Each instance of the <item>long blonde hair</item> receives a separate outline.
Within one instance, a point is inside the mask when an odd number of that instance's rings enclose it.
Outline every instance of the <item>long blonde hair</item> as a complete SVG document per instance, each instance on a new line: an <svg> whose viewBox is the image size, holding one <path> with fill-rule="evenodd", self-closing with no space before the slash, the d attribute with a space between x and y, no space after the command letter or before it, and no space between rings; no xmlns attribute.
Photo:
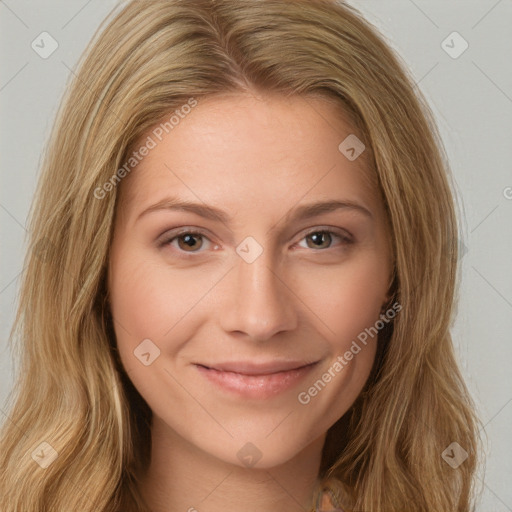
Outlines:
<svg viewBox="0 0 512 512"><path fill-rule="evenodd" d="M327 490L349 511L469 512L472 508L479 448L479 420L457 365L449 331L455 310L458 281L458 229L452 183L445 153L430 109L401 62L381 36L352 6L330 0L137 0L116 8L100 27L71 80L51 135L30 217L29 242L18 307L10 342L20 361L7 420L3 424L0 440L0 492L3 512L147 510L138 493L137 480L149 462L151 411L120 366L109 307L106 276L118 186L98 198L98 191L124 163L132 145L158 121L188 102L230 91L256 90L284 94L318 95L336 101L354 124L368 151L370 170L383 198L391 228L394 263L394 298L403 308L390 325L379 334L378 350L372 374L352 408L329 430L324 449L317 493ZM455 469L441 455L455 441L469 456Z"/></svg>

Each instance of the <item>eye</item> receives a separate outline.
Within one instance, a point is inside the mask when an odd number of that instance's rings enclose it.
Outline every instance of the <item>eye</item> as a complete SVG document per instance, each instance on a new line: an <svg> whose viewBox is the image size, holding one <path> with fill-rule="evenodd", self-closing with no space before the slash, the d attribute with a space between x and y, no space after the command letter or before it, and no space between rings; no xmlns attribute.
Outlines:
<svg viewBox="0 0 512 512"><path fill-rule="evenodd" d="M173 245L173 242L177 241L177 249L182 252L192 253L201 252L199 251L203 246L203 239L209 240L204 233L197 231L183 231L179 233L167 235L161 242L161 246Z"/></svg>
<svg viewBox="0 0 512 512"><path fill-rule="evenodd" d="M341 241L341 245L349 245L353 243L353 241L350 237L345 234L341 233L328 229L317 229L306 234L303 240L311 240L313 245L308 244L308 248L318 249L331 248L329 241L332 241L333 236ZM324 247L327 242L328 246Z"/></svg>

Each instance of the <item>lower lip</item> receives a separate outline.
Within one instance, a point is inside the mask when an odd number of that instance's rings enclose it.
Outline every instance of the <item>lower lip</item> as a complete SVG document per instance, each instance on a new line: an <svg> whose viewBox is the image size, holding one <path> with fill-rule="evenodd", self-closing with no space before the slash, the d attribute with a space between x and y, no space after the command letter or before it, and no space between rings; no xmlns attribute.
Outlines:
<svg viewBox="0 0 512 512"><path fill-rule="evenodd" d="M245 398L256 399L266 399L277 395L287 390L296 385L309 374L316 365L316 363L296 369L265 375L248 375L237 373L206 368L202 366L196 365L197 369L207 378L212 382L228 392L237 394Z"/></svg>

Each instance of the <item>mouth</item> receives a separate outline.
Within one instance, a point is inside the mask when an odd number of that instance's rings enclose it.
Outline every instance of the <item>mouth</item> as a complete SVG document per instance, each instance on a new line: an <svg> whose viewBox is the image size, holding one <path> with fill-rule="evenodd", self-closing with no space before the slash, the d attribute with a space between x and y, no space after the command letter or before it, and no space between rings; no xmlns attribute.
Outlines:
<svg viewBox="0 0 512 512"><path fill-rule="evenodd" d="M266 399L277 395L295 386L309 374L318 363L318 360L312 363L296 361L287 362L272 362L257 364L250 362L237 362L217 364L209 366L202 364L194 364L198 371L209 381L225 392L248 399Z"/></svg>

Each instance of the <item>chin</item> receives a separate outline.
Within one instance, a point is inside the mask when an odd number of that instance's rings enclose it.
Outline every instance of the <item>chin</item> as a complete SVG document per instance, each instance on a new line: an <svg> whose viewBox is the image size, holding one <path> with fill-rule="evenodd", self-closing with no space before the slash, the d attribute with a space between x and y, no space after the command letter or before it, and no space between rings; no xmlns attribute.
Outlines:
<svg viewBox="0 0 512 512"><path fill-rule="evenodd" d="M215 446L209 447L205 447L208 452L215 457L227 463L243 468L259 470L267 470L281 466L290 463L313 447L314 443L310 442L300 443L298 439L293 443L289 436L288 443L283 443L281 439L270 440L265 438L266 434L258 439L251 440L250 436L243 441L233 440L223 444L219 442ZM323 443L323 435L315 441Z"/></svg>

